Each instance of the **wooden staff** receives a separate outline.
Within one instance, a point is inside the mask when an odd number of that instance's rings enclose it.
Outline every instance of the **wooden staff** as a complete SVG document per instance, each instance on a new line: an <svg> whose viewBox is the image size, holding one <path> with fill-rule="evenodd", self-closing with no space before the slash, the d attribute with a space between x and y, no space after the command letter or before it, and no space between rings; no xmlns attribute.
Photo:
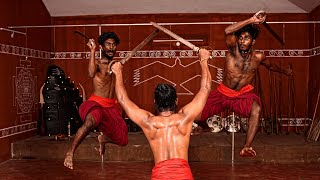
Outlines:
<svg viewBox="0 0 320 180"><path fill-rule="evenodd" d="M317 128L315 138L314 140L317 141L319 137L320 133L320 121L318 120Z"/></svg>
<svg viewBox="0 0 320 180"><path fill-rule="evenodd" d="M310 138L315 141L318 139L316 138L320 135L318 135L320 131L320 121L317 117L317 119L313 119L314 124L312 125L314 125L311 130L311 135L310 135L311 137Z"/></svg>
<svg viewBox="0 0 320 180"><path fill-rule="evenodd" d="M290 76L288 79L288 107L287 122L287 133L286 133L288 136L289 132L290 119L291 113L291 93L290 80ZM289 67L290 69L290 66Z"/></svg>
<svg viewBox="0 0 320 180"><path fill-rule="evenodd" d="M309 139L311 134L313 127L314 123L315 125L314 121L317 110L319 100L320 92L320 88L319 90L317 100L314 112L312 120L312 123L309 130L308 137Z"/></svg>
<svg viewBox="0 0 320 180"><path fill-rule="evenodd" d="M269 75L269 82L270 92L269 96L270 104L269 103L270 107L270 113L271 129L271 133L273 133L274 129L274 123L272 115L273 115L273 110L272 106L273 102L272 97L273 93L272 82L271 83L272 75L270 70L268 71Z"/></svg>
<svg viewBox="0 0 320 180"><path fill-rule="evenodd" d="M295 133L298 134L299 134L297 123L296 110L296 105L294 96L295 94L295 86L293 74L292 73L291 80L291 84L290 82L292 90L291 92L292 100L293 104L292 105L294 119L295 125ZM293 70L293 67L291 62L289 65L291 70Z"/></svg>
<svg viewBox="0 0 320 180"><path fill-rule="evenodd" d="M129 53L127 54L125 58L121 59L120 61L118 60L113 60L109 63L108 67L110 74L112 73L111 68L112 64L114 64L116 62L121 62L119 63L123 64L133 57L136 53L138 51L147 44L158 34L159 30L157 29L154 31L145 39Z"/></svg>
<svg viewBox="0 0 320 180"><path fill-rule="evenodd" d="M315 141L317 140L320 132L320 124L319 119L315 119L314 126L311 133L310 138L311 139Z"/></svg>
<svg viewBox="0 0 320 180"><path fill-rule="evenodd" d="M278 105L277 100L277 96L276 81L276 76L273 72L274 76L273 74L273 83L274 89L275 89L273 94L274 100L274 107L273 105L274 109L275 124L276 126L276 134L280 133L279 132L279 126L277 112Z"/></svg>
<svg viewBox="0 0 320 180"><path fill-rule="evenodd" d="M305 98L306 102L305 100L306 104L305 109L305 113L304 128L303 132L306 136L307 134L307 118L308 120L308 125L309 123L309 117L308 119L309 115L309 104L308 106L309 101L308 98L309 92L308 83L305 89ZM309 76L307 76L307 81L305 82L309 82Z"/></svg>
<svg viewBox="0 0 320 180"><path fill-rule="evenodd" d="M282 134L282 118L283 120L282 113L282 74L280 73L279 89L279 106L280 104L279 109L279 128L280 126L279 130L279 133ZM281 66L281 60L280 62L280 68Z"/></svg>

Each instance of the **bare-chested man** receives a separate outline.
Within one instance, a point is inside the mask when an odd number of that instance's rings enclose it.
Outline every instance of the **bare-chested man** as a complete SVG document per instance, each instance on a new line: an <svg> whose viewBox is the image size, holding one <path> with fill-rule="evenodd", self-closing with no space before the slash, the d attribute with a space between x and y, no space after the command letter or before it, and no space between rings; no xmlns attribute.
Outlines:
<svg viewBox="0 0 320 180"><path fill-rule="evenodd" d="M81 104L79 109L80 117L84 122L75 135L73 142L65 157L64 164L67 168L73 169L73 156L75 151L78 146L88 134L91 131L96 127L98 127L101 134L97 137L100 145L99 151L101 156L103 156L105 149L105 143L113 143L122 146L128 145L128 129L121 115L121 109L115 98L115 76L109 73L108 65L114 57L116 50L116 48L120 41L117 35L113 32L104 32L99 36L98 41L102 50L103 59L95 60L95 52L96 46L94 40L91 38L87 44L91 51L91 54L88 67L88 74L93 80L94 92L88 100Z"/></svg>
<svg viewBox="0 0 320 180"><path fill-rule="evenodd" d="M150 144L154 157L155 166L152 171L152 179L183 179L187 180L192 179L192 174L188 162L188 150L190 138L190 134L192 129L192 124L195 118L203 109L211 88L211 76L208 67L208 61L210 54L206 49L201 49L199 53L200 61L200 65L202 69L200 90L191 102L183 107L178 113L176 112L177 102L177 95L175 90L171 85L165 84L160 84L155 88L154 97L155 108L158 113L157 116L140 108L129 99L123 83L122 70L122 66L120 63L116 63L112 66L112 70L116 77L116 94L119 102L130 119L141 127Z"/></svg>
<svg viewBox="0 0 320 180"><path fill-rule="evenodd" d="M225 30L225 39L228 50L226 57L224 70L225 70L222 83L212 92L210 94L202 113L198 115L197 120L204 121L208 118L225 110L228 109L243 116L249 117L247 135L245 144L240 153L241 156L255 156L256 153L251 146L254 138L259 126L259 118L261 111L261 102L259 97L250 91L253 89L252 82L258 67L260 64L272 71L283 73L287 75L291 75L291 69L286 69L284 70L273 64L268 61L263 53L254 51L253 46L260 31L255 24L263 23L267 14L261 13L254 16L246 20L228 26Z"/></svg>

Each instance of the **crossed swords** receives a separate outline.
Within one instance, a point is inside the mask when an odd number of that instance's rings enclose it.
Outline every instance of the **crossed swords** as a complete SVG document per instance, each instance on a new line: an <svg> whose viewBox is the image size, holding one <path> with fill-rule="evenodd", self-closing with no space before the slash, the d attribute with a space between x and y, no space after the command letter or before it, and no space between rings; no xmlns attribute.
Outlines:
<svg viewBox="0 0 320 180"><path fill-rule="evenodd" d="M157 28L155 31L154 31L145 39L137 46L122 59L120 60L113 60L109 63L108 67L110 75L112 73L111 68L112 64L116 63L114 62L119 62L122 64L124 64L130 59L143 47L147 44L158 34L159 30L160 30L178 41L182 43L191 49L196 52L199 52L200 48L169 30L162 26L154 22L150 22L153 26ZM280 37L270 26L270 25L265 22L262 23L271 34L283 45L285 44L283 40ZM86 39L89 40L89 38L84 34L78 31L76 31L74 32L80 35ZM262 13L266 13L264 11L260 11L255 15L257 16Z"/></svg>

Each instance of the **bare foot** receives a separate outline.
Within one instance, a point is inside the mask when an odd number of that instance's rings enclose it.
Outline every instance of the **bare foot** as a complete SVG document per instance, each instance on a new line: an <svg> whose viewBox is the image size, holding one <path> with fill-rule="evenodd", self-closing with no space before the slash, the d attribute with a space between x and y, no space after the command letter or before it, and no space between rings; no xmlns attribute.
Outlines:
<svg viewBox="0 0 320 180"><path fill-rule="evenodd" d="M244 147L240 152L240 156L245 157L252 157L256 156L256 152L254 151L252 147Z"/></svg>
<svg viewBox="0 0 320 180"><path fill-rule="evenodd" d="M70 169L73 169L73 155L71 153L67 153L65 157L64 164L64 166Z"/></svg>
<svg viewBox="0 0 320 180"><path fill-rule="evenodd" d="M99 145L100 145L99 150L100 157L101 156L103 156L105 152L105 147L106 139L104 135L103 134L102 132L98 137Z"/></svg>

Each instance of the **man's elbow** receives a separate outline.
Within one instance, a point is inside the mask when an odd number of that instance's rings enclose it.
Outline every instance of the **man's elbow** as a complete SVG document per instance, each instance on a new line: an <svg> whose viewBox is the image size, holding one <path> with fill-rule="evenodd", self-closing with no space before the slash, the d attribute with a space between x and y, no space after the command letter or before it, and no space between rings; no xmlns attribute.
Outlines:
<svg viewBox="0 0 320 180"><path fill-rule="evenodd" d="M209 92L211 92L211 87L212 83L208 83L205 88L207 88L205 89Z"/></svg>
<svg viewBox="0 0 320 180"><path fill-rule="evenodd" d="M211 91L212 82L210 78L208 78L207 82L204 84L203 89L208 92L212 92Z"/></svg>
<svg viewBox="0 0 320 180"><path fill-rule="evenodd" d="M96 73L90 73L89 71L88 75L90 78L94 78L95 74Z"/></svg>
<svg viewBox="0 0 320 180"><path fill-rule="evenodd" d="M116 92L117 100L121 106L124 106L125 104L125 96L124 96L120 93L119 92L116 88Z"/></svg>
<svg viewBox="0 0 320 180"><path fill-rule="evenodd" d="M226 36L227 35L228 35L232 33L232 32L229 27L227 27L224 32Z"/></svg>

